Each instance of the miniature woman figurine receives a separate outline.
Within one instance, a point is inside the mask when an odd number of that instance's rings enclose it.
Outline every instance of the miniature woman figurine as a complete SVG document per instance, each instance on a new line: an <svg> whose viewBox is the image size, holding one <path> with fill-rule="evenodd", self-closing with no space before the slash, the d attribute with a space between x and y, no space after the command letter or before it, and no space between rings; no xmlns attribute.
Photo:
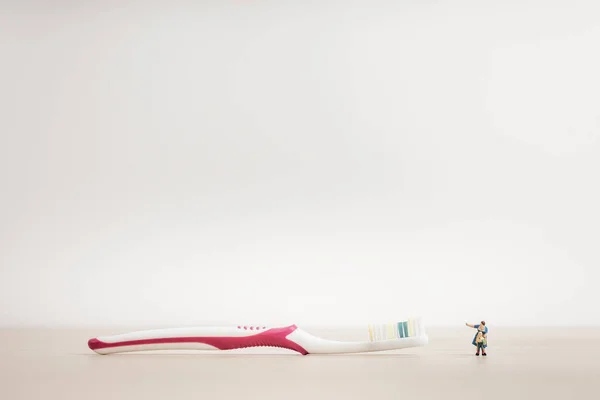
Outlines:
<svg viewBox="0 0 600 400"><path fill-rule="evenodd" d="M477 332L474 337L472 343L477 349L476 356L480 356L480 349L483 356L487 356L486 352L487 344L487 337L488 329L486 325L484 320L480 322L482 323L473 325L466 323L466 326L477 329Z"/></svg>

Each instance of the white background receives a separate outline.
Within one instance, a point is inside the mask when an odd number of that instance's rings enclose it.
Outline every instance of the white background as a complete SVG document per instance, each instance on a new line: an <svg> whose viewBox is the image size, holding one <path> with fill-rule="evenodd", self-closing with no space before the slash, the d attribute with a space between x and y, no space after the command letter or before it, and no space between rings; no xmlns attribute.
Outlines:
<svg viewBox="0 0 600 400"><path fill-rule="evenodd" d="M489 326L597 324L600 205L600 7L598 1L231 1L191 2L1 1L0 13L0 325L104 325L127 324L174 325L253 322L337 325L396 320L412 314L422 315L428 325L457 325L487 319Z"/></svg>

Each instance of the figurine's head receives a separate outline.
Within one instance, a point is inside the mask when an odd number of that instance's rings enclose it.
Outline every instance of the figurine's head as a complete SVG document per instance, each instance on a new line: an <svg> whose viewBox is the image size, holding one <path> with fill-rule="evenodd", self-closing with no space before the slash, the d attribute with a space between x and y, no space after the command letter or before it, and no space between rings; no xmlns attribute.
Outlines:
<svg viewBox="0 0 600 400"><path fill-rule="evenodd" d="M485 321L481 321L481 325L485 326Z"/></svg>

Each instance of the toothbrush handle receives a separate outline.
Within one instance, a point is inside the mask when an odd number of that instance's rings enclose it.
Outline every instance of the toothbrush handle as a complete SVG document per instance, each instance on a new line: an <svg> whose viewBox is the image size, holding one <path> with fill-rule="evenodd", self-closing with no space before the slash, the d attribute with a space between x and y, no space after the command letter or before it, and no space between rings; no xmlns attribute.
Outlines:
<svg viewBox="0 0 600 400"><path fill-rule="evenodd" d="M304 355L308 354L308 350L286 337L297 329L296 324L283 327L266 328L256 327L244 327L240 326L231 328L190 328L141 331L126 334L93 338L88 341L88 348L99 354L105 354L149 350L163 350L184 349L207 350L228 350L255 347L277 347L292 350Z"/></svg>

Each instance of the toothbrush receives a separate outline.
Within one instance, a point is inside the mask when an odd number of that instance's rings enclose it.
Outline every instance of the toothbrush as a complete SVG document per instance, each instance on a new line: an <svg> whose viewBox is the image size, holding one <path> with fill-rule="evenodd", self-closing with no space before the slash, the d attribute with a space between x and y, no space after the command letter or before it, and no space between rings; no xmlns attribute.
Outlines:
<svg viewBox="0 0 600 400"><path fill-rule="evenodd" d="M344 341L330 340L315 336L293 325L269 327L265 326L247 325L213 327L170 328L138 331L116 335L93 338L88 341L88 347L96 353L104 355L114 353L118 353L155 350L229 350L256 347L276 347L292 350L303 355L312 354L331 354L372 352L424 346L429 342L421 318L410 318L396 323L368 325L368 337L363 341Z"/></svg>

